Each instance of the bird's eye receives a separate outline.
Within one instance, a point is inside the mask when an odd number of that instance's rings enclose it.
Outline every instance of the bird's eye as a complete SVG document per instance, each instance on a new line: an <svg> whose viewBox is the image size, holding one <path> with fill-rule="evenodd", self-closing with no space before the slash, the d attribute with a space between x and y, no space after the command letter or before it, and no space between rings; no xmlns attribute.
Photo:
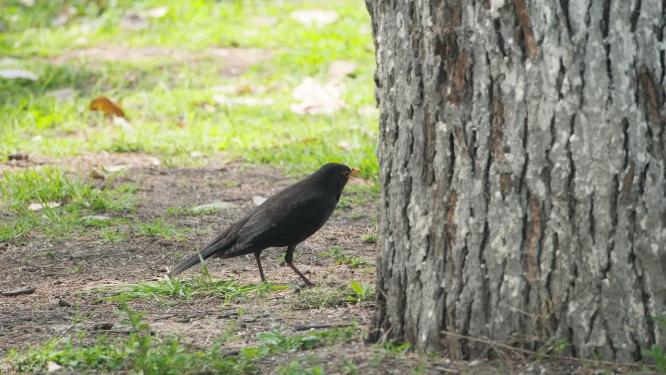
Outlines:
<svg viewBox="0 0 666 375"><path fill-rule="evenodd" d="M346 170L344 172L343 170L343 174L345 177L349 176L350 172Z"/></svg>

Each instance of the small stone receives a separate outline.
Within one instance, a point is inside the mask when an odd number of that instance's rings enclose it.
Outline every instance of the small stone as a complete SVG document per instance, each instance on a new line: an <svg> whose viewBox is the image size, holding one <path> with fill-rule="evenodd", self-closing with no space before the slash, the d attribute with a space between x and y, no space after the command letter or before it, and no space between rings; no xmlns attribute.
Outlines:
<svg viewBox="0 0 666 375"><path fill-rule="evenodd" d="M0 78L2 78L10 80L21 79L33 81L37 81L38 77L35 73L29 71L17 69L4 69L0 71Z"/></svg>
<svg viewBox="0 0 666 375"><path fill-rule="evenodd" d="M29 204L28 209L32 211L39 211L45 208L52 208L59 207L61 204L57 202L47 202L45 203L33 203Z"/></svg>
<svg viewBox="0 0 666 375"><path fill-rule="evenodd" d="M268 199L262 196L253 196L252 199L253 203L257 206L258 206L264 203L264 202Z"/></svg>
<svg viewBox="0 0 666 375"><path fill-rule="evenodd" d="M57 304L57 306L62 307L70 307L73 305L67 301L63 299L58 299Z"/></svg>
<svg viewBox="0 0 666 375"><path fill-rule="evenodd" d="M93 326L93 329L96 330L105 330L107 331L112 329L114 325L114 324L109 322L105 322L103 323L99 323Z"/></svg>
<svg viewBox="0 0 666 375"><path fill-rule="evenodd" d="M108 177L105 174L100 171L96 169L93 169L90 174L90 177L94 179L100 180L104 180Z"/></svg>
<svg viewBox="0 0 666 375"><path fill-rule="evenodd" d="M53 361L48 361L47 364L47 372L53 372L58 371L61 367L60 365Z"/></svg>
<svg viewBox="0 0 666 375"><path fill-rule="evenodd" d="M204 212L214 210L218 210L231 209L237 206L233 203L221 201L217 201L211 203L203 204L192 208L191 211L195 213Z"/></svg>
<svg viewBox="0 0 666 375"><path fill-rule="evenodd" d="M115 173L123 170L127 168L127 166L125 165L109 165L111 166L106 166L105 165L104 170L111 173Z"/></svg>

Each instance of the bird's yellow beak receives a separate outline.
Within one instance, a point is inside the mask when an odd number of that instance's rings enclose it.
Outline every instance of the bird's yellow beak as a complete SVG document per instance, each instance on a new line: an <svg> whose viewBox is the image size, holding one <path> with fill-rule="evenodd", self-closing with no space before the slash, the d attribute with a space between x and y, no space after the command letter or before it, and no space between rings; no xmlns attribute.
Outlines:
<svg viewBox="0 0 666 375"><path fill-rule="evenodd" d="M362 171L358 168L352 168L351 171L350 175L353 176L359 175L358 174Z"/></svg>

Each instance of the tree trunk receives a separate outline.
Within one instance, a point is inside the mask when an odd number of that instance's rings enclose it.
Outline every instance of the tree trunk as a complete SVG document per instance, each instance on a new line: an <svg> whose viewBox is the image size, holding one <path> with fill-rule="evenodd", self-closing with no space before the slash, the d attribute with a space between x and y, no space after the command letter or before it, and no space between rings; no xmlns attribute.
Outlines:
<svg viewBox="0 0 666 375"><path fill-rule="evenodd" d="M376 322L371 337L409 341L422 350L448 350L450 355L466 358L486 356L489 346L448 333L489 339L536 350L548 340L567 341L569 354L625 361L641 359L642 352L655 344L666 345L666 334L652 317L666 313L666 234L665 61L666 1L658 0L526 0L445 1L431 0L366 0L372 19L377 64L376 79L381 125L379 153L381 167L380 250L377 281L378 295Z"/></svg>

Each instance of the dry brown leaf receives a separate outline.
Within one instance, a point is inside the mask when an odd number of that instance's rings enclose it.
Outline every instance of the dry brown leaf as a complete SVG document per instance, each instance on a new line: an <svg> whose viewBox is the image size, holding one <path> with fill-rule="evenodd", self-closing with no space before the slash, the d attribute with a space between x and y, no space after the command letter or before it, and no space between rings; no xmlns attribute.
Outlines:
<svg viewBox="0 0 666 375"><path fill-rule="evenodd" d="M341 98L342 90L341 86L333 83L323 83L311 77L306 77L293 91L293 97L297 102L290 105L290 109L294 112L301 115L306 114L331 114L344 107L344 103Z"/></svg>
<svg viewBox="0 0 666 375"><path fill-rule="evenodd" d="M92 101L89 106L90 110L95 111L99 111L103 112L108 117L115 116L119 117L126 118L126 116L124 112L118 105L111 101L108 97L104 96L99 96Z"/></svg>

